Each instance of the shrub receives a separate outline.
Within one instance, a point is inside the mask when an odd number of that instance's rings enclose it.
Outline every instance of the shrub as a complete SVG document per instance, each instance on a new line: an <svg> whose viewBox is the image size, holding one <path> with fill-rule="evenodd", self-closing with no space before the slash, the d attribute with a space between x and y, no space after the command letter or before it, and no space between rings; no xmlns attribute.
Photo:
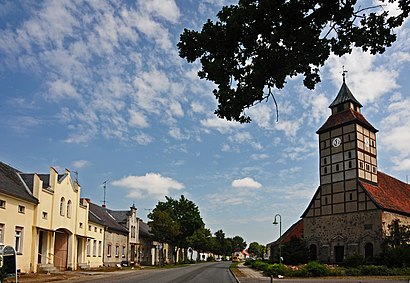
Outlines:
<svg viewBox="0 0 410 283"><path fill-rule="evenodd" d="M285 265L281 264L267 264L266 268L264 271L265 274L269 276L273 276L276 277L279 275L289 275L290 273L290 271Z"/></svg>
<svg viewBox="0 0 410 283"><path fill-rule="evenodd" d="M348 267L357 267L365 264L365 260L363 256L359 254L355 254L347 256L345 262L344 260L344 265Z"/></svg>
<svg viewBox="0 0 410 283"><path fill-rule="evenodd" d="M330 272L326 266L321 263L316 261L312 261L307 264L299 270L296 272L297 276L304 277L317 277L330 275Z"/></svg>

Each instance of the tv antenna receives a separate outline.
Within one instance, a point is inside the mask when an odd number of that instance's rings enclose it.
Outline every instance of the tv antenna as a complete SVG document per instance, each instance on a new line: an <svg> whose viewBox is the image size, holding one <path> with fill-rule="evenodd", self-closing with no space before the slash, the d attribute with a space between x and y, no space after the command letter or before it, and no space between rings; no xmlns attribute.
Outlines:
<svg viewBox="0 0 410 283"><path fill-rule="evenodd" d="M106 187L108 180L106 180L102 183L103 185L103 191L104 189L103 198L103 202L102 207L106 207Z"/></svg>
<svg viewBox="0 0 410 283"><path fill-rule="evenodd" d="M78 174L79 176L78 171L73 171L73 172L75 175L75 179L78 184Z"/></svg>

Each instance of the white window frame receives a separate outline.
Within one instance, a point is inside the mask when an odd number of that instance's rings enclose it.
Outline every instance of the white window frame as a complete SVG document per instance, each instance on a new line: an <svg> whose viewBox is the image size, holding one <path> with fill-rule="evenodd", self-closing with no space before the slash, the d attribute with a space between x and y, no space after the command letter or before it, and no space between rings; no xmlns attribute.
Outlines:
<svg viewBox="0 0 410 283"><path fill-rule="evenodd" d="M16 226L15 229L15 245L14 247L17 254L21 254L23 249L23 232L24 228L22 227Z"/></svg>
<svg viewBox="0 0 410 283"><path fill-rule="evenodd" d="M91 247L90 249L91 240L89 239L87 239L86 246L86 253L87 257L90 257L91 253Z"/></svg>
<svg viewBox="0 0 410 283"><path fill-rule="evenodd" d="M4 226L6 226L2 223L0 223L0 244L4 244L4 229L5 231Z"/></svg>

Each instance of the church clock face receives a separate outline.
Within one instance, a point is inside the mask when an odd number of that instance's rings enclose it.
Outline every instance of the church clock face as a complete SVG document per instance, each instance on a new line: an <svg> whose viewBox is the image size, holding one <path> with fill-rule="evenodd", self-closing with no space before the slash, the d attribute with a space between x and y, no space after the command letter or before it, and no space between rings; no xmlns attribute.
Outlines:
<svg viewBox="0 0 410 283"><path fill-rule="evenodd" d="M332 142L332 146L335 147L336 147L340 146L341 142L341 139L337 137L338 138L334 138Z"/></svg>

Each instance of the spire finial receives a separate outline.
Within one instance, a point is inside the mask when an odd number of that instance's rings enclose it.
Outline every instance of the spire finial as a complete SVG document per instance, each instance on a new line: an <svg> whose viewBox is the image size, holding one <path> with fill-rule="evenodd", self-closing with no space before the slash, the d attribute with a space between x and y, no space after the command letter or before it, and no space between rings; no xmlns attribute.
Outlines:
<svg viewBox="0 0 410 283"><path fill-rule="evenodd" d="M342 67L343 71L342 72L343 79L343 83L345 83L345 81L346 73L349 71L345 70L344 64Z"/></svg>

